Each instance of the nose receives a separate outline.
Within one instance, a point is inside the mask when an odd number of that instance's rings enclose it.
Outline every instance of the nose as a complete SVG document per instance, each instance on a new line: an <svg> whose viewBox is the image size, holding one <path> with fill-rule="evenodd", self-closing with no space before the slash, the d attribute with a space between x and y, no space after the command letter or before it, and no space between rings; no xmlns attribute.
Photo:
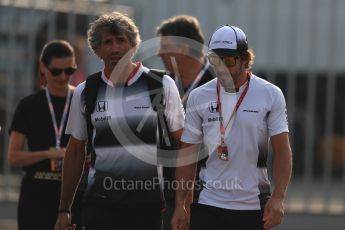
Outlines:
<svg viewBox="0 0 345 230"><path fill-rule="evenodd" d="M118 39L114 38L111 44L111 48L110 48L112 53L121 53L122 48L123 50L123 45L118 41L116 40Z"/></svg>
<svg viewBox="0 0 345 230"><path fill-rule="evenodd" d="M72 76L70 75L68 75L64 72L66 71L62 71L62 72L59 77L61 79L66 80L70 80L68 79Z"/></svg>
<svg viewBox="0 0 345 230"><path fill-rule="evenodd" d="M118 53L120 50L120 46L117 42L113 42L115 43L112 43L111 50L113 53Z"/></svg>

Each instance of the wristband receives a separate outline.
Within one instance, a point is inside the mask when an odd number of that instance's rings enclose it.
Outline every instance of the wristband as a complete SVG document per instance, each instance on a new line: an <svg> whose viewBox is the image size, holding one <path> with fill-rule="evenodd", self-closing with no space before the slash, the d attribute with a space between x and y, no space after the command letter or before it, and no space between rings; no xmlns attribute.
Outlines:
<svg viewBox="0 0 345 230"><path fill-rule="evenodd" d="M71 214L71 211L67 209L59 209L58 211L59 215L60 213L64 213Z"/></svg>

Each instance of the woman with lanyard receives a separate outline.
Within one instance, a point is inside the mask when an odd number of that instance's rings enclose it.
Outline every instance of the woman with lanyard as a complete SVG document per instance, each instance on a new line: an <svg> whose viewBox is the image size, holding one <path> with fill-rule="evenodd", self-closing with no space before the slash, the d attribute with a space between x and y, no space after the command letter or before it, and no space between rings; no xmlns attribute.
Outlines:
<svg viewBox="0 0 345 230"><path fill-rule="evenodd" d="M12 166L21 167L26 173L23 178L21 186L18 208L18 230L29 229L53 229L58 213L58 209L60 197L61 175L62 160L65 154L65 148L68 142L69 136L64 134L65 127L68 115L71 97L74 89L69 83L70 78L76 70L74 51L72 47L68 42L61 40L57 40L49 42L45 45L41 53L39 66L41 76L44 77L46 84L43 90L28 96L20 101L17 108L9 131L10 135L8 158L9 162ZM73 221L80 227L80 219L82 194L77 193L74 206ZM24 148L26 142L29 149Z"/></svg>

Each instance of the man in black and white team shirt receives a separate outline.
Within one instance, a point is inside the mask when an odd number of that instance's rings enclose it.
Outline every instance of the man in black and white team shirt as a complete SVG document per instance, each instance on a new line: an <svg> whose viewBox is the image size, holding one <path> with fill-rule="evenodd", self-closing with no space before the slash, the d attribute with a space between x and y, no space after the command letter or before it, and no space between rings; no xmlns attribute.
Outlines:
<svg viewBox="0 0 345 230"><path fill-rule="evenodd" d="M88 187L85 197L85 205L83 211L83 222L86 229L161 229L162 190L159 181L161 171L157 164L157 130L158 124L157 113L153 109L147 80L149 70L140 63L132 63L132 57L140 43L140 37L138 29L132 20L121 13L114 12L101 15L91 26L88 32L89 45L97 56L103 60L105 66L103 71L99 73L100 81L97 92L97 97L94 111L91 115L93 130L92 145L94 151L91 155L91 167L88 180ZM66 130L71 136L66 152L66 157L64 161L62 191L58 219L54 229L71 229L69 212L75 191L83 170L82 166L85 159L85 145L88 138L86 113L85 108L85 83L81 83L76 89L72 100L69 118ZM165 75L162 81L164 96L166 122L173 140L177 142L181 136L184 119L183 107L177 89L173 80Z"/></svg>
<svg viewBox="0 0 345 230"><path fill-rule="evenodd" d="M172 221L173 229L188 229L189 221L185 214L184 201L189 188L188 183L194 179L196 152L201 142L209 148L209 157L206 163L206 167L201 169L200 176L204 183L198 202L193 204L191 210L190 229L195 230L228 229L270 229L281 223L284 212L283 207L283 202L291 174L291 152L288 136L288 126L285 99L279 88L251 73L254 56L252 49L248 49L247 37L242 30L236 27L227 25L219 28L215 31L210 40L208 57L209 61L214 67L217 78L196 89L191 93L187 102L185 128L181 139L182 143L177 162L176 180L180 181L181 185L176 193L176 204L174 216ZM275 187L271 195L266 164L269 140L271 141L273 152L273 172Z"/></svg>

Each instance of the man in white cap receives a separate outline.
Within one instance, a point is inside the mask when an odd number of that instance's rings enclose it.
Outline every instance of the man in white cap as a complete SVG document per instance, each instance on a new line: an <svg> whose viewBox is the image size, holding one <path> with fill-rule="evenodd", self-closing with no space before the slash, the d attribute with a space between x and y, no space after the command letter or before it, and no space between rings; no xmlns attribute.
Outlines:
<svg viewBox="0 0 345 230"><path fill-rule="evenodd" d="M188 224L191 230L232 229L242 229L259 230L273 228L281 223L284 213L283 202L291 175L292 167L292 155L289 142L287 117L285 100L280 88L252 74L251 67L254 61L254 55L253 50L248 48L247 38L242 30L234 26L225 25L217 29L213 34L209 43L208 59L215 70L217 78L194 90L190 95L187 102L185 126L181 140L182 144L178 157L178 167L176 171L176 180L180 182L176 194L176 202L172 225L174 230L188 229ZM186 217L185 208L185 201L186 195L191 188L190 184L194 181L198 148L202 142L207 146L209 155L205 168L201 168L200 177L203 182L203 187L198 201L191 206L191 217L190 222ZM273 176L275 186L271 194L270 184L267 174L267 166L268 144L270 140L273 152Z"/></svg>

